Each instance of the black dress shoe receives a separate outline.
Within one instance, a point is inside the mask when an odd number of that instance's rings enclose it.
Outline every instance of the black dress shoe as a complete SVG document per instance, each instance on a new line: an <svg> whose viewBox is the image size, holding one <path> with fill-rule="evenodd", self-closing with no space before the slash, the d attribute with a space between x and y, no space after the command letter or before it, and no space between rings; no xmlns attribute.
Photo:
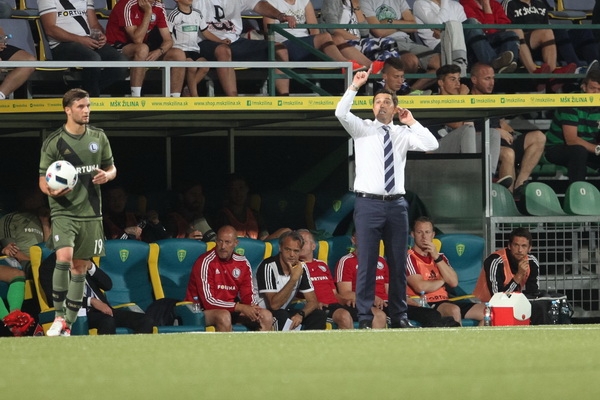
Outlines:
<svg viewBox="0 0 600 400"><path fill-rule="evenodd" d="M372 321L370 320L362 320L358 322L360 323L359 324L358 329L372 329Z"/></svg>
<svg viewBox="0 0 600 400"><path fill-rule="evenodd" d="M404 328L418 328L418 327L410 323L411 322L407 319L402 319L394 323L393 321L391 324L391 328L399 328L403 329Z"/></svg>

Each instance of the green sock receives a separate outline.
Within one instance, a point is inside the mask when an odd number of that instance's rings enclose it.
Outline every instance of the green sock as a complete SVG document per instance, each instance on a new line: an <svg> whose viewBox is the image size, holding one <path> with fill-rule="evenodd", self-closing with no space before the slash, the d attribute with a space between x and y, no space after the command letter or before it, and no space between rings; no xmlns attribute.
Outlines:
<svg viewBox="0 0 600 400"><path fill-rule="evenodd" d="M15 278L10 282L7 294L7 299L9 307L11 312L15 310L20 310L22 306L24 300L25 290L25 277L21 276Z"/></svg>
<svg viewBox="0 0 600 400"><path fill-rule="evenodd" d="M64 303L69 285L69 276L70 262L57 262L53 274L53 283L52 298L56 317L64 317L65 313L65 308Z"/></svg>
<svg viewBox="0 0 600 400"><path fill-rule="evenodd" d="M68 325L70 326L74 323L77 318L77 315L82 305L82 301L84 292L85 280L86 274L71 274L71 279L66 297L66 310L65 319Z"/></svg>

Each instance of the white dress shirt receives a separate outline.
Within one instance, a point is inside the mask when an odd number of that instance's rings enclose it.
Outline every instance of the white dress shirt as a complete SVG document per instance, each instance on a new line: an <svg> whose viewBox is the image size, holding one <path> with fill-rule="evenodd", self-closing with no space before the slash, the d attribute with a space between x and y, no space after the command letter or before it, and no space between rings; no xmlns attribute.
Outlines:
<svg viewBox="0 0 600 400"><path fill-rule="evenodd" d="M384 179L384 150L383 145L384 131L380 122L376 120L364 120L349 112L357 92L349 89L337 105L335 114L342 125L354 140L356 173L354 191L380 195L395 194L405 194L404 181L404 172L407 151L431 151L438 148L438 142L434 135L428 129L417 122L411 126L389 124L394 154L394 174L395 184L394 193L386 193Z"/></svg>

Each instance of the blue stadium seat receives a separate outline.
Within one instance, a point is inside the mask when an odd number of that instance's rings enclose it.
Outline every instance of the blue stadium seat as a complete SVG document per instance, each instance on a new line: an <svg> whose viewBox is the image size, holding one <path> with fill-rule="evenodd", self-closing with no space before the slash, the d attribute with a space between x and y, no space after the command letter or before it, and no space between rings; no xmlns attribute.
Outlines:
<svg viewBox="0 0 600 400"><path fill-rule="evenodd" d="M235 250L236 254L242 255L246 257L250 263L254 274L255 274L258 267L262 261L272 255L271 243L255 239L248 238L244 238L240 237L238 245Z"/></svg>

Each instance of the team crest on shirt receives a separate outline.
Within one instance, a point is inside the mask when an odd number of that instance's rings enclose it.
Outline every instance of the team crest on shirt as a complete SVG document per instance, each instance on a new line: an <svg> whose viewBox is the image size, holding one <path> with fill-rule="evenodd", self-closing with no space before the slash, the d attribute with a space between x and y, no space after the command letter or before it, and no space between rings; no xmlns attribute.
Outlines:
<svg viewBox="0 0 600 400"><path fill-rule="evenodd" d="M321 265L319 265L319 270L320 268L322 272L327 272L327 268L325 266Z"/></svg>
<svg viewBox="0 0 600 400"><path fill-rule="evenodd" d="M241 273L240 269L238 268L234 268L232 272L232 276L237 279L238 278L240 277Z"/></svg>
<svg viewBox="0 0 600 400"><path fill-rule="evenodd" d="M151 18L151 22L155 22L157 18L156 19L156 15L153 11Z"/></svg>
<svg viewBox="0 0 600 400"><path fill-rule="evenodd" d="M377 265L377 269L381 270L384 269L384 266L382 262L378 261Z"/></svg>
<svg viewBox="0 0 600 400"><path fill-rule="evenodd" d="M96 153L99 149L99 147L98 143L94 142L91 142L89 145L89 149L92 153Z"/></svg>

